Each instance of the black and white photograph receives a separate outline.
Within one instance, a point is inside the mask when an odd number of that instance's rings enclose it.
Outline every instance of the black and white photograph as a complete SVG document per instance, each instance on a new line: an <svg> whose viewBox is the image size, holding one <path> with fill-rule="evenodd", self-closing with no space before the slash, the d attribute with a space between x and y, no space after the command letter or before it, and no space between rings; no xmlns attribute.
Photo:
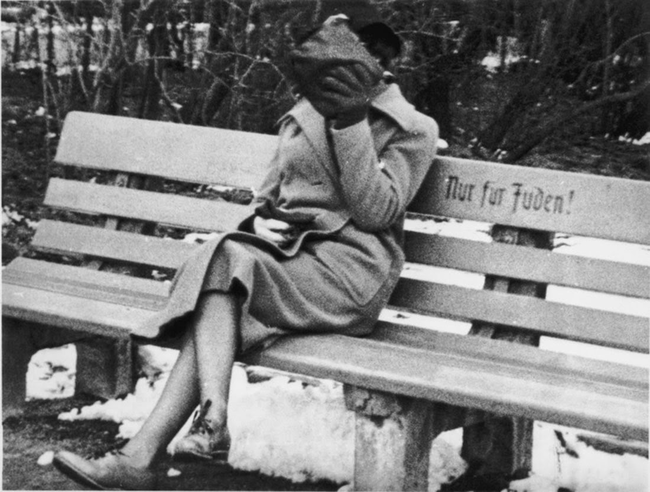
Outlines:
<svg viewBox="0 0 650 492"><path fill-rule="evenodd" d="M647 492L650 488L648 458L650 338L650 2L640 0L5 0L0 2L2 126L2 490L117 490L531 492Z"/></svg>

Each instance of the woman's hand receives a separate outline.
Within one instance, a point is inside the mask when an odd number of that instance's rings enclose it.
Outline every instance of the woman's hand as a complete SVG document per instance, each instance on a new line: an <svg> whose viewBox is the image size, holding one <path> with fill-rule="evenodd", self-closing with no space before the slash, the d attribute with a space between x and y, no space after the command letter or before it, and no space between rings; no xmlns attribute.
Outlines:
<svg viewBox="0 0 650 492"><path fill-rule="evenodd" d="M352 32L347 22L327 22L315 33L289 54L291 77L299 90L325 118L333 120L336 128L343 128L361 121L365 118L370 100L371 90L381 82L384 70L379 63L362 44L356 34Z"/></svg>
<svg viewBox="0 0 650 492"><path fill-rule="evenodd" d="M376 81L372 72L365 66L361 64L350 64L352 65L336 66L324 73L321 79L308 88L304 89L305 95L315 108L319 112L326 118L335 119L335 128L344 128L362 121L366 116L370 101L370 92Z"/></svg>
<svg viewBox="0 0 650 492"><path fill-rule="evenodd" d="M287 245L290 241L294 239L294 227L290 224L286 222L274 219L266 219L260 216L256 216L253 223L253 228L256 235L260 237L276 244L281 247Z"/></svg>

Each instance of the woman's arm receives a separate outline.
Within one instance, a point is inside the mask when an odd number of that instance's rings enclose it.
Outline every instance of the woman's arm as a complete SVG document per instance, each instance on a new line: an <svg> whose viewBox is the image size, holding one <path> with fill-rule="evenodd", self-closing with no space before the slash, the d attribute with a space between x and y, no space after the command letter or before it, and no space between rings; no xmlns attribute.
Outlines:
<svg viewBox="0 0 650 492"><path fill-rule="evenodd" d="M359 228L371 232L381 230L389 227L402 217L422 182L435 156L438 133L438 128L434 121L416 113L417 121L412 131L399 130L386 146L380 156L376 154L368 120L340 130L331 128L333 151L339 167L341 189L352 218Z"/></svg>

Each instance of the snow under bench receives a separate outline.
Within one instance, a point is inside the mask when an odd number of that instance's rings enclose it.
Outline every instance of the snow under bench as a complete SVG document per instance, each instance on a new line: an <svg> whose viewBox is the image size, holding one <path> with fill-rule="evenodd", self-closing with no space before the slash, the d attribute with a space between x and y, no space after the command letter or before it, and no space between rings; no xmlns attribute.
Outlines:
<svg viewBox="0 0 650 492"><path fill-rule="evenodd" d="M356 412L355 490L426 490L430 443L442 431L506 416L515 428L509 458L513 469L529 466L534 419L641 441L648 439L648 369L624 364L626 354L648 353L650 312L631 314L599 305L595 308L544 299L549 285L639 299L650 299L650 266L558 253L551 248L556 233L650 246L650 183L638 181L443 157L438 157L410 209L412 216L425 220L476 221L493 225L487 242L407 230L405 250L409 263L485 275L482 290L404 275L390 300L390 309L425 317L463 320L473 324L467 336L382 320L370 336L359 338L331 335L288 337L242 362L344 383L347 407ZM277 141L274 136L77 112L68 114L54 161L65 167L64 177L52 177L45 200L51 218L40 221L29 255L16 259L3 270L3 412L17 411L25 397L25 375L30 356L41 348L77 343L77 390L108 398L132 391L136 374L133 335L143 319L165 305L172 274L198 245L180 240L188 233L232 230L251 210L239 200L260 183ZM616 349L623 362L611 362L538 348L541 336ZM387 451L377 432L389 421L400 430Z"/></svg>

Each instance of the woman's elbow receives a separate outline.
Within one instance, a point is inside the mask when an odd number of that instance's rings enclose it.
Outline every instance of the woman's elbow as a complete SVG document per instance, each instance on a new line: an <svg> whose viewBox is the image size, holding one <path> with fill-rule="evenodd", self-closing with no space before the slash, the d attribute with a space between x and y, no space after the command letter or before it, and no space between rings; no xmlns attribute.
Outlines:
<svg viewBox="0 0 650 492"><path fill-rule="evenodd" d="M393 206L388 206L381 210L374 206L371 210L358 211L358 213L352 213L352 220L361 231L372 233L379 232L389 228L404 216L404 208L393 203Z"/></svg>

